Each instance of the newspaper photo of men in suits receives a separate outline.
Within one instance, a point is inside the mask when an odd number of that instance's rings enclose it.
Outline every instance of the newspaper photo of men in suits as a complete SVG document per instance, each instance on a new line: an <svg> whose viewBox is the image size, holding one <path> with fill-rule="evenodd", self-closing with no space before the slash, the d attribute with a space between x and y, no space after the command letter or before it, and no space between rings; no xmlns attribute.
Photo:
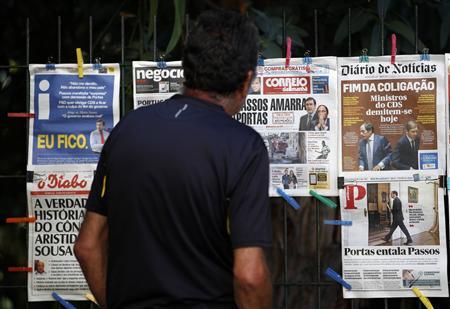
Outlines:
<svg viewBox="0 0 450 309"><path fill-rule="evenodd" d="M313 97L308 97L305 102L305 106L307 113L307 114L302 116L300 119L299 131L314 131L315 129L316 122L318 118L316 112L316 101Z"/></svg>
<svg viewBox="0 0 450 309"><path fill-rule="evenodd" d="M418 169L418 152L420 145L420 139L418 135L418 126L415 120L409 120L405 125L405 134L400 138L392 155L392 165L395 169L402 170Z"/></svg>
<svg viewBox="0 0 450 309"><path fill-rule="evenodd" d="M389 233L382 239L386 241L386 242L390 241L392 235L397 228L397 227L401 227L400 228L407 238L407 240L404 244L404 245L408 245L412 243L413 242L408 230L407 229L404 223L404 218L402 210L402 203L400 199L398 197L398 192L396 191L392 191L391 193L391 197L393 200L392 215L393 219L391 227Z"/></svg>
<svg viewBox="0 0 450 309"><path fill-rule="evenodd" d="M375 171L386 170L390 169L391 155L392 151L391 146L388 140L383 136L375 134L373 124L366 122L361 125L360 130L360 134L362 138L359 143L359 171Z"/></svg>

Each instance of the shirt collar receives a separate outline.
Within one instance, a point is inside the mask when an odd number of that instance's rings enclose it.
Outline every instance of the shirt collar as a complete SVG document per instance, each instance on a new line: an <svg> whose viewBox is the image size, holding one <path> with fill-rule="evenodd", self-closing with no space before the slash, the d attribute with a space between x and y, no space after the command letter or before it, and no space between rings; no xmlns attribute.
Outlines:
<svg viewBox="0 0 450 309"><path fill-rule="evenodd" d="M190 101L188 102L198 106L213 109L219 111L224 111L223 107L217 104L204 100L194 97L188 96L181 94L176 94L171 98L176 100L179 99L186 99Z"/></svg>

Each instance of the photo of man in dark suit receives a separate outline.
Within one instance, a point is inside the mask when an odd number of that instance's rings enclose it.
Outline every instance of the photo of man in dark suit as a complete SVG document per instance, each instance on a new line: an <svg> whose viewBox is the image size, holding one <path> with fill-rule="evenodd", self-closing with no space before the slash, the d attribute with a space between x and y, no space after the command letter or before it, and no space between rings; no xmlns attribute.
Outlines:
<svg viewBox="0 0 450 309"><path fill-rule="evenodd" d="M362 137L359 143L359 171L369 170L370 171L377 171L390 169L391 153L392 153L391 146L389 142L385 137L380 135L374 134L374 129L372 123L363 123L360 128L360 133Z"/></svg>
<svg viewBox="0 0 450 309"><path fill-rule="evenodd" d="M405 135L400 138L393 153L392 158L392 165L395 169L402 170L418 169L418 152L420 145L420 139L418 135L418 126L415 120L411 120L406 123L405 128Z"/></svg>
<svg viewBox="0 0 450 309"><path fill-rule="evenodd" d="M299 130L302 131L313 131L315 130L314 125L315 127L317 119L316 108L316 101L313 97L308 97L305 102L305 106L307 113L307 114L301 117L300 120Z"/></svg>
<svg viewBox="0 0 450 309"><path fill-rule="evenodd" d="M396 230L398 226L406 236L407 240L404 244L404 245L408 245L412 243L413 242L411 237L406 227L403 223L404 219L402 211L402 205L401 201L398 197L398 192L396 191L392 191L391 194L391 198L393 199L393 203L392 212L393 220L389 233L382 239L386 241L386 242L390 241L391 237L395 230Z"/></svg>

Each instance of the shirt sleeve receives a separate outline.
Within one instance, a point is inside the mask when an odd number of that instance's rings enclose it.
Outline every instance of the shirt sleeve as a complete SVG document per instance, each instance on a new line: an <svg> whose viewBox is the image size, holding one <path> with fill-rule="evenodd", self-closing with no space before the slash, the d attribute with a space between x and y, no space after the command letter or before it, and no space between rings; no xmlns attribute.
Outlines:
<svg viewBox="0 0 450 309"><path fill-rule="evenodd" d="M260 136L252 149L252 153L246 161L240 174L230 198L230 217L231 239L233 248L258 246L259 247L266 247L272 245L272 231L270 205L268 193L269 177L269 163L267 150Z"/></svg>
<svg viewBox="0 0 450 309"><path fill-rule="evenodd" d="M106 152L107 151L103 150L100 157L90 191L86 206L87 211L95 212L102 215L107 216L106 198L107 186L107 167Z"/></svg>

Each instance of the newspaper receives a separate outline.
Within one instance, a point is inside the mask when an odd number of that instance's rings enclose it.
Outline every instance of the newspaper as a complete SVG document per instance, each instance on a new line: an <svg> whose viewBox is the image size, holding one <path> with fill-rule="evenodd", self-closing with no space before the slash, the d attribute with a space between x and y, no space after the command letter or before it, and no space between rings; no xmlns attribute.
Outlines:
<svg viewBox="0 0 450 309"><path fill-rule="evenodd" d="M180 92L183 85L184 77L184 72L181 66L181 61L166 62L166 68L158 68L158 62L140 61L133 61L132 65L133 75L133 91L134 109L145 106L151 105L163 101Z"/></svg>
<svg viewBox="0 0 450 309"><path fill-rule="evenodd" d="M437 297L448 297L446 234L445 227L444 192L437 181L419 181L415 182L402 181L398 182L346 182L341 194L341 219L353 221L351 226L342 226L342 278L352 286L351 290L344 289L344 298L414 297L411 287L418 287L426 296ZM408 237L412 242L408 243Z"/></svg>
<svg viewBox="0 0 450 309"><path fill-rule="evenodd" d="M32 181L27 184L28 210L30 215L36 216L36 222L31 224L29 228L29 265L33 266L33 271L28 274L28 301L48 301L53 300L51 293L56 292L66 299L71 300L85 300L85 296L89 289L73 251L73 246L85 214L85 206L93 178L93 170L70 172L64 167L56 171L46 171L41 167L36 167Z"/></svg>
<svg viewBox="0 0 450 309"><path fill-rule="evenodd" d="M340 175L350 179L356 178L371 180L412 180L413 174L429 175L436 172L440 175L445 174L445 164L446 136L444 130L438 130L438 125L445 122L445 105L444 57L440 55L430 55L430 61L420 61L418 55L398 55L393 65L390 61L390 56L370 57L369 63L360 63L358 58L338 58L340 82L340 111L341 115L340 148Z"/></svg>
<svg viewBox="0 0 450 309"><path fill-rule="evenodd" d="M270 196L277 196L276 188L282 188L289 194L294 196L309 195L309 189L316 189L320 194L329 196L338 195L336 182L337 174L337 89L336 57L331 57L312 58L312 64L304 64L303 59L291 59L289 67L285 68L285 59L275 59L265 60L265 65L257 67L257 74L250 87L246 102L242 109L234 118L252 127L260 133L263 138L269 154L271 183L270 190Z"/></svg>
<svg viewBox="0 0 450 309"><path fill-rule="evenodd" d="M28 163L28 171L38 166L72 165L75 171L82 165L95 168L103 145L109 135L110 131L119 120L119 96L120 72L118 64L103 64L100 69L94 69L92 64L83 65L84 75L83 79L78 78L77 64L56 64L54 70L47 70L45 64L33 64L29 66L30 74L30 112L35 115L30 121Z"/></svg>

